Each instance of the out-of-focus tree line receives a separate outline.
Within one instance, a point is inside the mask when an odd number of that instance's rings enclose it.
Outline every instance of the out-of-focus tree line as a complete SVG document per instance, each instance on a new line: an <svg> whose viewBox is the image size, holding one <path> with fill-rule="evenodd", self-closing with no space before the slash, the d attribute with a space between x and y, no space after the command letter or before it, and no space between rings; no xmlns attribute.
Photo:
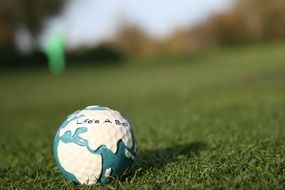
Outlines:
<svg viewBox="0 0 285 190"><path fill-rule="evenodd" d="M85 60L81 58L94 59L118 59L124 57L138 56L142 57L160 54L187 54L202 51L214 47L243 44L262 43L285 40L285 0L237 0L235 6L228 11L212 15L203 22L195 26L178 30L168 37L160 40L152 38L138 26L124 26L110 42L102 44L94 48L80 47L68 53L76 60ZM35 39L42 28L44 21L50 16L60 11L64 4L64 0L0 0L0 51L2 47L15 48L15 32L21 27L26 27Z"/></svg>
<svg viewBox="0 0 285 190"><path fill-rule="evenodd" d="M15 48L15 35L18 29L25 27L35 39L41 30L46 18L59 12L64 4L64 0L0 0L0 48Z"/></svg>
<svg viewBox="0 0 285 190"><path fill-rule="evenodd" d="M169 40L170 48L174 48L178 51L198 51L212 47L219 46L234 45L241 44L280 41L285 40L285 0L276 0L272 1L266 0L239 0L234 8L226 12L217 14L210 17L203 23L187 30L177 32Z"/></svg>
<svg viewBox="0 0 285 190"><path fill-rule="evenodd" d="M285 0L276 0L272 1L268 0L239 0L232 9L228 10L228 11L212 15L205 21L193 27L177 31L171 36L166 39L159 41L150 38L144 35L142 31L135 27L130 27L122 31L117 37L115 44L123 51L131 55L146 55L165 53L191 53L215 47L233 45L274 42L275 41L281 41L285 40Z"/></svg>

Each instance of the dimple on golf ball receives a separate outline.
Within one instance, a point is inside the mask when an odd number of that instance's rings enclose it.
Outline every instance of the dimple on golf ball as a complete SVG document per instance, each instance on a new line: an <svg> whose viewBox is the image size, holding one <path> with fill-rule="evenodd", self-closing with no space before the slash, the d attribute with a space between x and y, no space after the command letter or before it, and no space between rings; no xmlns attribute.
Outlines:
<svg viewBox="0 0 285 190"><path fill-rule="evenodd" d="M82 110L79 110L68 116L67 118L59 128L55 137L53 149L56 163L60 170L67 179L77 184L106 184L111 178L121 174L130 170L134 163L136 151L136 142L132 125L117 111L115 111L106 107L94 106L89 106Z"/></svg>

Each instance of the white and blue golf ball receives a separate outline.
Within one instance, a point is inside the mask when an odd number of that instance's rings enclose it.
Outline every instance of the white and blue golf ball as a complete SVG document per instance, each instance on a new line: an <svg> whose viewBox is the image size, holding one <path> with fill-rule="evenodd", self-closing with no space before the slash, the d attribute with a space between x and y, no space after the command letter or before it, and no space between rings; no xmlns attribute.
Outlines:
<svg viewBox="0 0 285 190"><path fill-rule="evenodd" d="M67 118L60 127L55 137L53 149L56 163L62 173L68 180L78 184L106 184L111 178L121 174L130 170L134 163L137 145L135 140L133 128L129 122L117 111L115 111L106 107L94 106L89 106L82 110L78 110L69 116Z"/></svg>

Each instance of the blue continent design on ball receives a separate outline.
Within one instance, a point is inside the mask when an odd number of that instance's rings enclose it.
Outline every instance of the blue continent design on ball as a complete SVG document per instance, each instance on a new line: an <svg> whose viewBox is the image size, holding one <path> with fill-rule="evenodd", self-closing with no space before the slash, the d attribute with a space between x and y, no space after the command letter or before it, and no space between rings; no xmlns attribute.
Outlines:
<svg viewBox="0 0 285 190"><path fill-rule="evenodd" d="M97 111L100 110L111 110L109 108L105 107L98 106L94 105L96 106L89 106L86 108L84 109L87 110Z"/></svg>
<svg viewBox="0 0 285 190"><path fill-rule="evenodd" d="M72 131L66 131L62 137L59 136L59 131L67 126L71 122L79 118L84 117L84 115L80 114L81 110L78 110L70 115L64 122L60 127L55 137L54 142L53 150L55 158L56 163L61 171L65 177L76 184L81 184L74 174L66 171L61 165L59 161L57 149L59 142L61 141L65 143L74 143L80 146L84 146L92 153L101 155L102 159L102 170L99 178L97 183L106 184L110 179L107 175L106 177L107 171L109 172L111 168L111 172L110 175L113 176L123 172L134 164L134 160L126 157L125 152L126 150L130 152L135 156L136 148L136 141L133 133L133 129L131 125L131 132L133 143L132 149L128 149L124 142L120 139L117 143L117 150L115 154L104 145L100 146L96 150L92 150L89 146L87 140L80 137L80 134L88 132L86 127L79 127L72 136ZM102 110L108 110L109 108L97 106L91 106L86 110L95 110L93 111Z"/></svg>
<svg viewBox="0 0 285 190"><path fill-rule="evenodd" d="M128 168L133 165L134 161L134 160L130 159L125 156L125 152L126 148L128 150L124 143L121 139L118 141L118 148L116 153L114 153L103 145L94 150L91 149L88 144L88 141L80 137L79 135L88 131L86 127L79 127L79 129L78 127L73 135L72 135L71 131L66 131L62 137L59 139L61 140L65 143L74 143L80 146L85 146L91 153L96 154L100 154L102 157L102 169L101 174L98 180L98 183L104 184L108 182L109 178L105 176L106 170L111 167L111 172L113 176L118 174L124 172L125 169ZM133 152L133 149L129 151Z"/></svg>
<svg viewBox="0 0 285 190"><path fill-rule="evenodd" d="M88 145L88 141L84 139L79 136L82 132L83 133L87 132L87 128L85 127L79 127L81 128L77 128L74 135L72 135L71 131L66 131L62 137L61 136L61 140L65 143L70 143L72 142L76 144L81 146L85 146L89 149Z"/></svg>
<svg viewBox="0 0 285 190"><path fill-rule="evenodd" d="M83 114L79 114L80 112L81 111L76 111L68 117L68 119L64 121L64 122L60 127L56 135L54 140L53 151L56 163L60 170L66 178L72 181L76 184L80 184L79 180L71 173L65 170L61 165L59 161L57 149L59 143L61 139L60 140L59 133L60 129L62 129L66 127L70 122L79 118L84 117L84 115Z"/></svg>

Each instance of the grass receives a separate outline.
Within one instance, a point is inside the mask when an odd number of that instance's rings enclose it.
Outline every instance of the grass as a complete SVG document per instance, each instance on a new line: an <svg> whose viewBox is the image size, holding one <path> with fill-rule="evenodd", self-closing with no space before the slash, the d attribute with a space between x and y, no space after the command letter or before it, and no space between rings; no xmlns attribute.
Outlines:
<svg viewBox="0 0 285 190"><path fill-rule="evenodd" d="M52 76L44 69L4 71L0 71L0 172L0 189L95 189L99 188L114 189L240 189L285 189L285 66L285 45L273 45L271 46L236 48L220 50L187 59L163 59L137 64L126 64L116 67L90 67L70 68L62 76ZM135 132L139 147L135 169L128 177L116 180L104 187L92 186L75 186L64 179L55 165L52 153L53 139L58 127L68 114L76 110L92 104L104 105L120 111L135 125Z"/></svg>

